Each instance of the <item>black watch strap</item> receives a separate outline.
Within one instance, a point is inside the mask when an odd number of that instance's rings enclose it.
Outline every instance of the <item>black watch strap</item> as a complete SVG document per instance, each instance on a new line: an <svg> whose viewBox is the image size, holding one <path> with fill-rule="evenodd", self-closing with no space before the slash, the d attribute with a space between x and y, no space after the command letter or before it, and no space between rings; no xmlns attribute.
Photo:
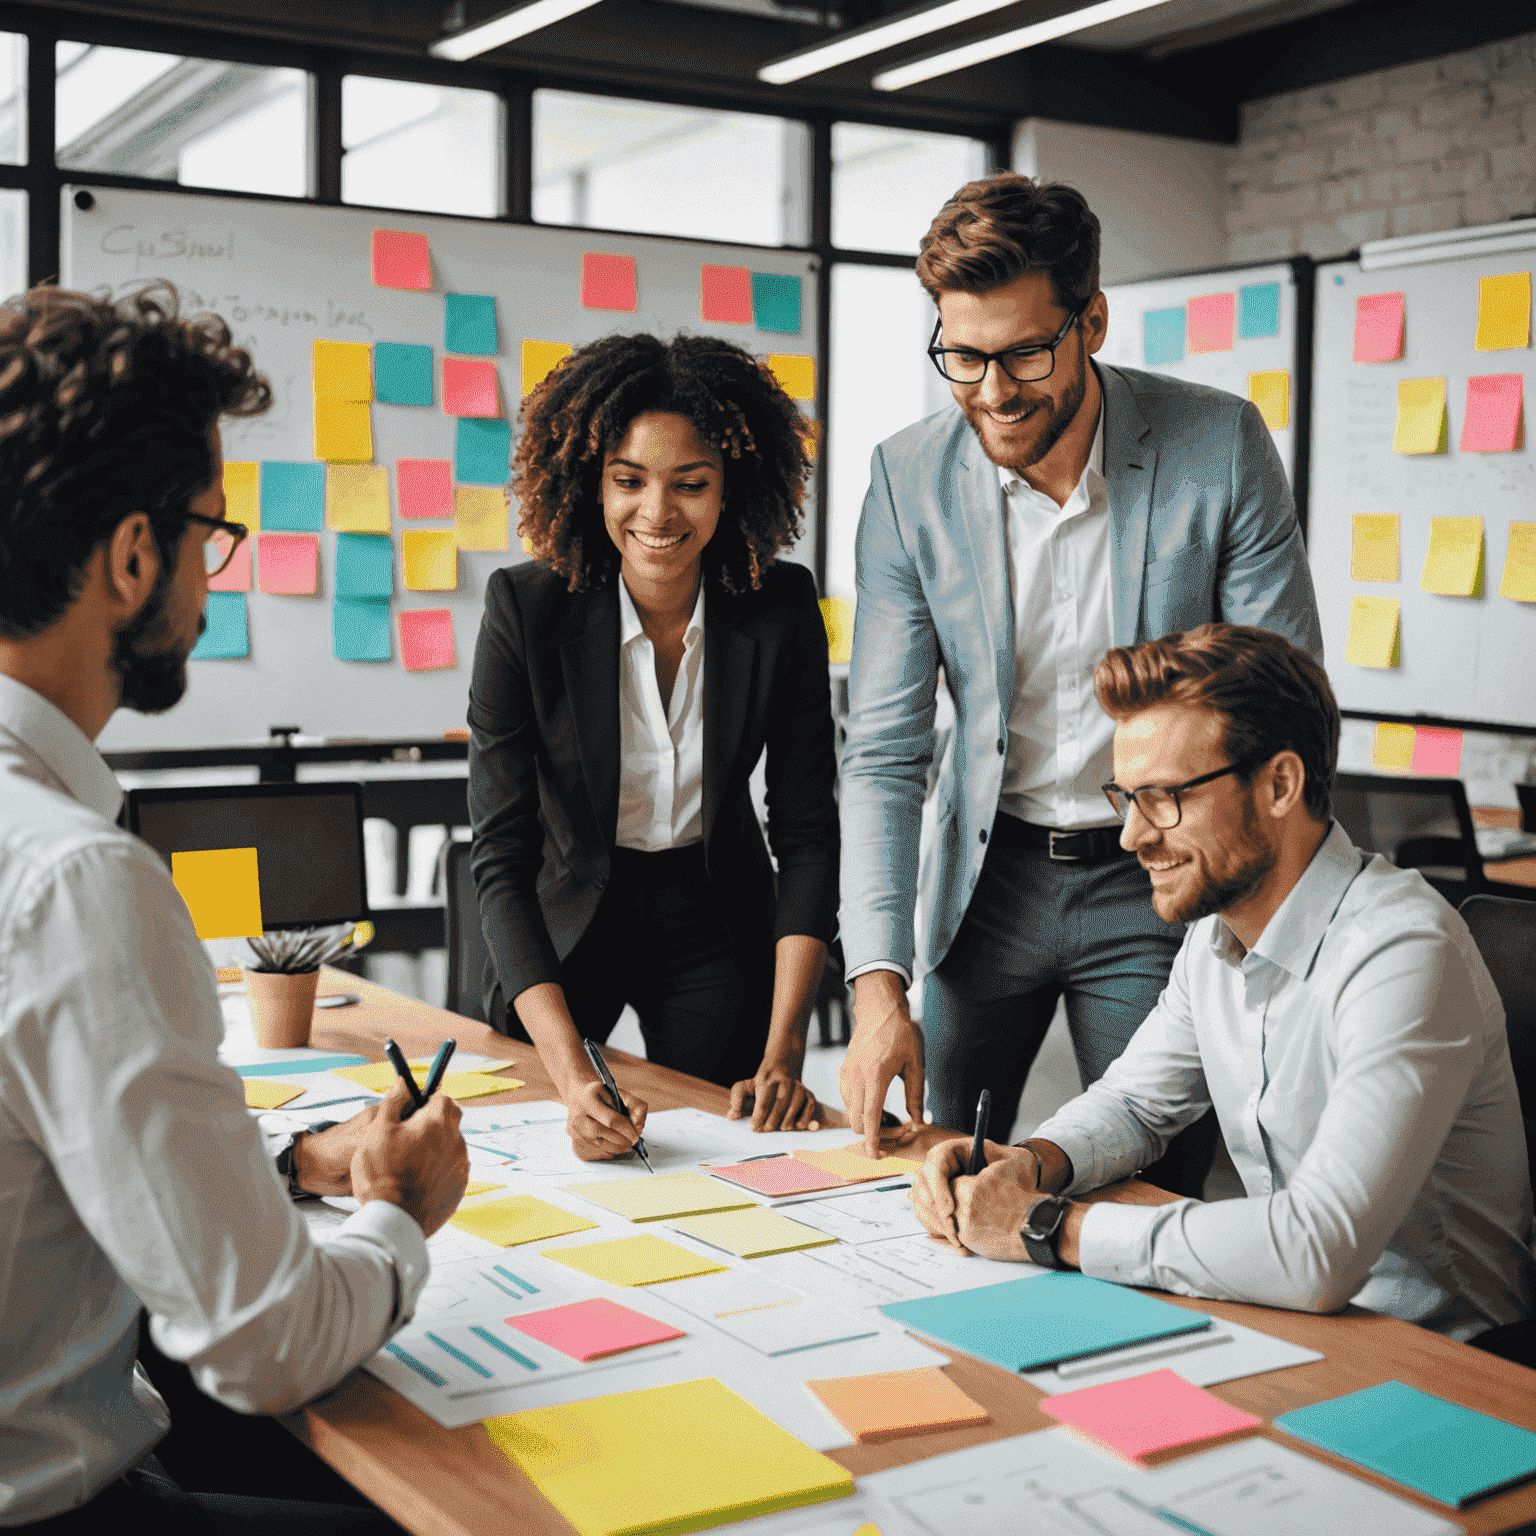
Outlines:
<svg viewBox="0 0 1536 1536"><path fill-rule="evenodd" d="M1070 1206L1070 1201L1056 1195L1046 1195L1031 1208L1021 1233L1030 1261L1042 1267L1053 1269L1062 1268L1059 1252L1060 1231Z"/></svg>

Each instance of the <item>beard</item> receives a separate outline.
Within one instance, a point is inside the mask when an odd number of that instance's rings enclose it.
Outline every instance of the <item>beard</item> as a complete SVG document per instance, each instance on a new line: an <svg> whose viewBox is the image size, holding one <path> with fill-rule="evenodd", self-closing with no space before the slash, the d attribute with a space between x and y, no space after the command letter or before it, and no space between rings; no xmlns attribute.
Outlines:
<svg viewBox="0 0 1536 1536"><path fill-rule="evenodd" d="M171 708L182 698L188 685L186 662L193 646L175 638L168 606L172 583L171 566L163 561L161 572L141 611L113 633L110 664L119 681L119 705L144 714L158 714ZM199 637L206 627L206 616L200 615L197 630Z"/></svg>
<svg viewBox="0 0 1536 1536"><path fill-rule="evenodd" d="M1085 362L1077 377L1057 403L1049 396L1040 397L1047 409L1044 425L1032 442L1004 446L988 433L995 431L985 409L974 398L963 405L964 414L991 461L1003 469L1018 471L1040 462L1058 443L1084 404L1087 391L1087 371ZM1020 395L1010 404L1016 408L1030 403L1029 397Z"/></svg>
<svg viewBox="0 0 1536 1536"><path fill-rule="evenodd" d="M1258 823L1251 796L1245 804L1241 832L1223 839L1227 854L1224 872L1207 872L1204 883L1181 902L1160 904L1160 893L1154 890L1153 904L1158 916L1169 923L1191 923L1237 905L1255 893L1276 866L1277 854L1257 836Z"/></svg>

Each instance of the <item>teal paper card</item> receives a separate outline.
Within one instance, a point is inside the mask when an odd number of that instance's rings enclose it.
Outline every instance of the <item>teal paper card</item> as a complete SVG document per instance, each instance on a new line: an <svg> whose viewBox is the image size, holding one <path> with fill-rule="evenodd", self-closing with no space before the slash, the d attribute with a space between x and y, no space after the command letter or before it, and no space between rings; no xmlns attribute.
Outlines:
<svg viewBox="0 0 1536 1536"><path fill-rule="evenodd" d="M1161 366L1183 360L1185 348L1185 310L1181 307L1144 312L1144 363L1150 367Z"/></svg>
<svg viewBox="0 0 1536 1536"><path fill-rule="evenodd" d="M249 654L246 594L213 592L208 594L205 613L206 627L190 655L190 659L225 659L246 658Z"/></svg>
<svg viewBox="0 0 1536 1536"><path fill-rule="evenodd" d="M1239 305L1238 335L1242 339L1255 339L1278 335L1280 328L1280 286L1278 282L1241 286L1238 293Z"/></svg>
<svg viewBox="0 0 1536 1536"><path fill-rule="evenodd" d="M261 527L263 532L320 532L324 526L325 496L325 464L319 463L265 461L261 463L259 481Z"/></svg>
<svg viewBox="0 0 1536 1536"><path fill-rule="evenodd" d="M445 347L448 352L469 355L495 355L498 351L498 334L494 296L447 293L446 298Z"/></svg>
<svg viewBox="0 0 1536 1536"><path fill-rule="evenodd" d="M335 593L337 597L387 599L393 594L394 553L392 541L388 535L341 532L337 536L335 574Z"/></svg>
<svg viewBox="0 0 1536 1536"><path fill-rule="evenodd" d="M791 334L799 334L801 330L801 280L799 276L759 273L753 272L751 280L754 327L761 331Z"/></svg>
<svg viewBox="0 0 1536 1536"><path fill-rule="evenodd" d="M511 428L507 421L497 418L459 418L457 422L455 477L460 483L499 486L507 483L510 472Z"/></svg>
<svg viewBox="0 0 1536 1536"><path fill-rule="evenodd" d="M392 655L390 617L390 606L387 599L362 599L337 596L333 604L333 651L336 659L346 661L389 661Z"/></svg>
<svg viewBox="0 0 1536 1536"><path fill-rule="evenodd" d="M430 406L433 402L433 366L432 347L424 345L381 342L373 345L375 398L380 402L417 406Z"/></svg>

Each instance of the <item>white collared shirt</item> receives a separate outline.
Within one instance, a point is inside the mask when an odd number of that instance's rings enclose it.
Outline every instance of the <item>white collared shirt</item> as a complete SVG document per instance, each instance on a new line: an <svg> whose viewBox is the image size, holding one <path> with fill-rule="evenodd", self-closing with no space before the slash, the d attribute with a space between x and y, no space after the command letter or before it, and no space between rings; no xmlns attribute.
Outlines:
<svg viewBox="0 0 1536 1536"><path fill-rule="evenodd" d="M620 615L620 767L617 843L622 847L653 853L702 841L704 642L705 593L702 580L684 640L684 652L667 708L663 707L656 677L654 645L647 637L621 573L618 579Z"/></svg>
<svg viewBox="0 0 1536 1536"><path fill-rule="evenodd" d="M1461 1338L1531 1315L1536 1300L1531 1191L1521 1115L1501 1002L1464 922L1418 873L1360 853L1336 821L1304 874L1246 954L1219 915L1191 925L1158 1005L1103 1077L1035 1132L1073 1159L1073 1194L1124 1178L1158 1158L1173 1134L1213 1104L1246 1198L1145 1207L1097 1203L1084 1216L1080 1268L1091 1276L1183 1294L1305 1310L1333 1310L1350 1302Z"/></svg>
<svg viewBox="0 0 1536 1536"><path fill-rule="evenodd" d="M1110 569L1111 539L1104 465L1104 411L1101 407L1089 459L1073 493L1062 507L1011 470L997 468L1003 492L1014 627L1014 677L1000 805L1003 812L1038 825L1060 828L1114 825L1114 817L1099 786L1113 778L1112 747L1114 724L1099 707L1092 688L1095 668L1114 643Z"/></svg>
<svg viewBox="0 0 1536 1536"><path fill-rule="evenodd" d="M122 792L88 737L40 694L0 674L0 1445L0 1527L29 1523L82 1505L150 1450L169 1424L163 1402L134 1367L141 1304L162 1352L189 1365L202 1389L240 1411L287 1412L333 1386L410 1318L429 1268L418 1223L397 1206L374 1200L316 1242L278 1179L236 1074L215 1055L224 1029L212 969L168 871L147 845L113 825Z"/></svg>

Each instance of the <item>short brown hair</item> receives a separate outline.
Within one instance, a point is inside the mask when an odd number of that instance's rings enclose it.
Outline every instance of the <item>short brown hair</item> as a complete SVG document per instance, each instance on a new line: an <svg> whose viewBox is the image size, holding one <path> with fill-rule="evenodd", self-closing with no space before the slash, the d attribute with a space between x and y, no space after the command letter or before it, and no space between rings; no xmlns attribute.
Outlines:
<svg viewBox="0 0 1536 1536"><path fill-rule="evenodd" d="M922 240L916 270L923 287L936 302L945 290L981 294L1033 271L1048 274L1056 303L1069 313L1080 308L1098 291L1100 278L1100 224L1080 192L1065 184L1042 182L1011 172L1003 172L964 185L944 204Z"/></svg>
<svg viewBox="0 0 1536 1536"><path fill-rule="evenodd" d="M1254 771L1283 750L1295 751L1305 770L1304 801L1309 812L1326 827L1330 822L1341 725L1340 712L1324 669L1316 659L1281 636L1254 626L1215 623L1108 652L1095 671L1095 690L1101 706L1116 722L1164 703L1182 704L1216 713L1225 721L1224 748L1231 762L1252 764ZM1251 784L1253 771L1240 776Z"/></svg>

